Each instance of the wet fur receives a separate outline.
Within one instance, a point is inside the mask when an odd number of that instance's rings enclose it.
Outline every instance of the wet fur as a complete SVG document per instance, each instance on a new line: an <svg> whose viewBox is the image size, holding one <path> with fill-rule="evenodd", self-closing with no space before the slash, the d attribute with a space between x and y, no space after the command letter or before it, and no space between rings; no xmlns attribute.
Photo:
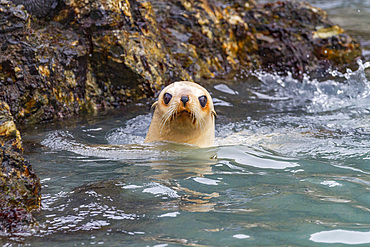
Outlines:
<svg viewBox="0 0 370 247"><path fill-rule="evenodd" d="M202 147L212 146L214 141L214 128L216 112L214 111L212 99L208 92L202 87L196 83L183 81L185 82L177 82L170 85L165 88L158 97L158 101L153 104L155 108L152 121L148 132L146 138L145 142L164 141L169 141L192 144ZM163 102L162 98L166 92L170 92L173 95L171 100L166 106ZM198 98L203 95L207 96L207 103L205 107L201 107ZM189 95L189 102L184 106L180 100L182 95Z"/></svg>

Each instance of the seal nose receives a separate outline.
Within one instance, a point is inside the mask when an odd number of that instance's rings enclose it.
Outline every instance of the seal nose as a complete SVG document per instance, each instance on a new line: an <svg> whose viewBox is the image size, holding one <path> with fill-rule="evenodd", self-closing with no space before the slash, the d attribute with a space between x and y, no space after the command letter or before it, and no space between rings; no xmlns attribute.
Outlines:
<svg viewBox="0 0 370 247"><path fill-rule="evenodd" d="M182 97L181 95L181 102L182 100L184 107L189 100L189 97L187 95L183 95Z"/></svg>

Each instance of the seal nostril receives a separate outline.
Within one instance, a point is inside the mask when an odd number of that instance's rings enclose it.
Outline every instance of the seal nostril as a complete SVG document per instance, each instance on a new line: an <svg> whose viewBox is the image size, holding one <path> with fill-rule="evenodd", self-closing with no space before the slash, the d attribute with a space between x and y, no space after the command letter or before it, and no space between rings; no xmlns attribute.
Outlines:
<svg viewBox="0 0 370 247"><path fill-rule="evenodd" d="M184 107L189 100L189 97L186 95L185 95L181 97L181 101L182 101L184 105Z"/></svg>

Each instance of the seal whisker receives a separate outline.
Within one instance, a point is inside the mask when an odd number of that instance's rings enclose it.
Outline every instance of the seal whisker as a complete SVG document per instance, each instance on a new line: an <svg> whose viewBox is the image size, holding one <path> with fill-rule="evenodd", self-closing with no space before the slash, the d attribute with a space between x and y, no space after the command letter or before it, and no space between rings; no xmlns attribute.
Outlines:
<svg viewBox="0 0 370 247"><path fill-rule="evenodd" d="M207 121L204 116L201 116L200 119L201 126L202 128L206 128L207 127L206 124L207 126Z"/></svg>
<svg viewBox="0 0 370 247"><path fill-rule="evenodd" d="M197 119L196 116L196 111L195 113L194 108L191 113L192 121L194 124L196 120Z"/></svg>
<svg viewBox="0 0 370 247"><path fill-rule="evenodd" d="M198 124L202 124L198 121L200 120L199 118L199 114L197 110L198 109L194 109L193 112L192 117L193 115L193 123L194 123L198 126L200 125ZM196 119L197 121L195 121Z"/></svg>
<svg viewBox="0 0 370 247"><path fill-rule="evenodd" d="M162 131L165 125L168 121L169 119L173 117L175 110L173 106L172 105L168 108L170 109L162 116L160 123L160 133L162 133Z"/></svg>
<svg viewBox="0 0 370 247"><path fill-rule="evenodd" d="M201 113L199 109L194 109L194 115L197 120L197 123L196 123L198 127L203 128L204 126L204 122L205 124L204 118L203 118Z"/></svg>

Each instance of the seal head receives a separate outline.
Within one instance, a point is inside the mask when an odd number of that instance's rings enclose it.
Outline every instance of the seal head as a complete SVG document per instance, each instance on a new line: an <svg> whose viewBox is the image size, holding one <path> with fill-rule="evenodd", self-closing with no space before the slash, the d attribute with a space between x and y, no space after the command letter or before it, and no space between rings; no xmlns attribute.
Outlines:
<svg viewBox="0 0 370 247"><path fill-rule="evenodd" d="M179 81L171 84L163 89L159 96L157 101L153 105L155 109L151 123L146 137L145 142L164 141L171 141L179 143L183 143L192 144L201 147L208 147L213 145L215 136L215 119L216 113L214 109L212 98L206 89L196 83L187 81Z"/></svg>

